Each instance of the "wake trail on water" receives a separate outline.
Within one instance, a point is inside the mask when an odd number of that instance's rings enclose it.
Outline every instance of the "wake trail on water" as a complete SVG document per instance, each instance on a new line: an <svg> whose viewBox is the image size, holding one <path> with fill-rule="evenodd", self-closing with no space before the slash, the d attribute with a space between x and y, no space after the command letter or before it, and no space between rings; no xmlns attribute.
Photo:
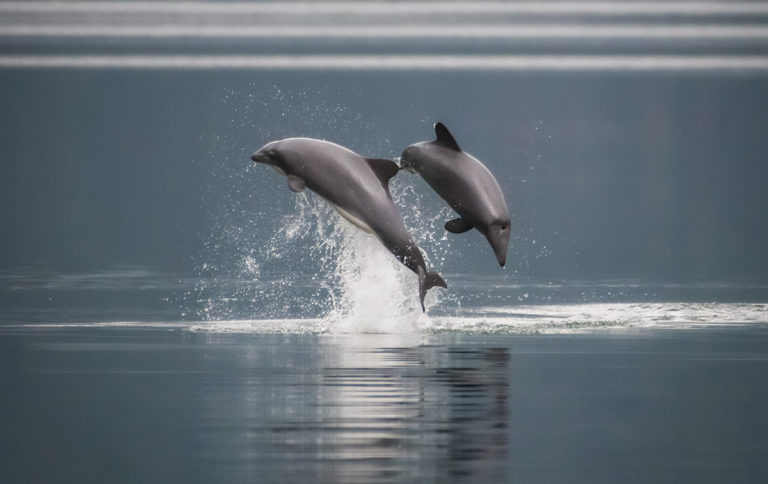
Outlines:
<svg viewBox="0 0 768 484"><path fill-rule="evenodd" d="M448 282L448 290L432 289L427 294L424 314L419 304L417 276L403 265L371 234L365 233L340 216L324 199L308 191L286 197L284 181L267 171L264 187L253 196L252 208L230 203L232 211L223 215L209 242L196 293L201 310L182 326L193 331L248 333L478 333L511 334L584 332L640 328L679 328L768 322L768 310L763 303L767 285L751 288L639 285L624 281L541 283L520 281L495 274L475 276L451 274L445 267L453 267L462 256L459 243L443 229L443 222L453 217L450 209L430 198L403 173L392 179L390 190L407 228L423 253L428 269L439 272ZM749 301L734 301L733 293L755 293ZM255 191L244 183L242 193Z"/></svg>
<svg viewBox="0 0 768 484"><path fill-rule="evenodd" d="M194 261L198 271L196 285L179 296L180 326L194 331L298 334L305 333L551 333L602 330L768 322L768 285L721 287L638 285L628 281L567 281L526 279L549 257L551 244L562 245L565 236L545 226L546 209L520 214L509 249L507 269L499 271L484 239L476 231L460 236L448 235L442 224L456 216L419 176L401 172L390 181L390 192L411 235L423 253L428 269L440 273L449 288L428 290L423 314L419 305L417 276L396 260L375 237L359 230L335 212L325 200L308 191L295 195L288 192L283 178L248 161L253 150L267 141L300 135L322 139L329 138L364 154L399 154L401 146L393 146L386 131L349 107L356 104L332 89L302 90L255 83L246 90L226 90L221 101L232 121L208 137L211 171L203 202L212 208L213 225L204 248ZM559 166L540 154L551 135L540 120L529 134L529 142L518 155L530 166L523 173L510 170L501 174L506 186L515 185L514 198L534 200L534 208L564 201L544 199L534 187L545 182ZM430 126L434 120L425 117L420 123Z"/></svg>

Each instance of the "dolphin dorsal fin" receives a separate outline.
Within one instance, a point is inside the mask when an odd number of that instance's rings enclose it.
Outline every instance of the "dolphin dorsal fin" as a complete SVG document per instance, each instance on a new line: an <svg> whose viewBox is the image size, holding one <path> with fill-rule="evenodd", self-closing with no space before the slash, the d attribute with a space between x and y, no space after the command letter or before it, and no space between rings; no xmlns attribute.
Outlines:
<svg viewBox="0 0 768 484"><path fill-rule="evenodd" d="M462 151L455 139L444 124L438 121L434 126L437 138L435 141L436 143L441 144L446 147L458 151Z"/></svg>
<svg viewBox="0 0 768 484"><path fill-rule="evenodd" d="M394 161L386 159L368 158L364 158L384 187L388 192L388 184L390 179L396 175L399 170L398 166Z"/></svg>

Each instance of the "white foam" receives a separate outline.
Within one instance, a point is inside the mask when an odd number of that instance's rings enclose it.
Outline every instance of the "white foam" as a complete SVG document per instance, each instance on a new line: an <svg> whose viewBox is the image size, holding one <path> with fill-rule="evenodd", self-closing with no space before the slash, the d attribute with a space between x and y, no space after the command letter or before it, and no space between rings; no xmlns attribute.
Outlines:
<svg viewBox="0 0 768 484"><path fill-rule="evenodd" d="M345 222L339 229L342 235L335 276L339 283L339 301L325 319L331 331L345 333L365 332L376 333L404 333L413 332L425 324L426 317L419 306L418 297L418 280L415 274L394 259L391 253L384 248L376 238L360 231ZM434 304L436 297L431 297L425 301L425 305Z"/></svg>
<svg viewBox="0 0 768 484"><path fill-rule="evenodd" d="M768 305L757 303L702 303L680 302L655 302L651 303L604 303L487 307L465 310L460 316L432 318L432 330L439 331L509 333L564 333L637 328L655 329L684 329L708 326L716 326L740 324L768 323Z"/></svg>
<svg viewBox="0 0 768 484"><path fill-rule="evenodd" d="M323 274L319 275L330 297L327 313L323 318L324 324L330 332L349 333L367 332L372 333L406 333L416 331L425 321L418 300L418 280L415 274L397 261L375 236L362 231L344 219L335 210L330 210L326 202L313 195L297 200L300 217L294 219L294 226L288 229L310 232L313 242L309 250L309 257L324 257ZM435 304L436 298L432 293L424 305Z"/></svg>
<svg viewBox="0 0 768 484"><path fill-rule="evenodd" d="M394 303L398 296L396 291L388 298L383 288L396 288L401 282L395 274L393 279L366 280L364 275L361 285L348 288L348 300L352 306L320 318L285 318L174 322L95 322L39 323L3 325L3 328L23 327L28 328L145 328L183 330L214 333L293 334L313 334L338 333L423 334L453 332L457 333L524 334L556 334L658 329L681 330L756 324L768 324L768 303L706 303L672 302L541 305L486 307L462 310L451 316L435 316L427 318L418 311L403 308ZM371 282L382 290L372 292ZM395 309L393 313L384 312Z"/></svg>
<svg viewBox="0 0 768 484"><path fill-rule="evenodd" d="M427 316L421 311L417 275L396 260L374 235L364 232L343 218L324 200L312 193L305 192L296 196L294 210L275 226L275 233L267 243L254 247L248 245L251 238L244 230L225 230L241 249L234 257L242 257L242 262L234 261L233 265L239 268L241 281L253 281L242 284L221 284L208 288L202 316L213 321L217 330L232 330L234 326L256 331L283 331L283 325L291 332L380 333L412 333L427 325ZM425 301L427 309L437 303L437 289L431 289ZM280 271L277 277L270 270Z"/></svg>

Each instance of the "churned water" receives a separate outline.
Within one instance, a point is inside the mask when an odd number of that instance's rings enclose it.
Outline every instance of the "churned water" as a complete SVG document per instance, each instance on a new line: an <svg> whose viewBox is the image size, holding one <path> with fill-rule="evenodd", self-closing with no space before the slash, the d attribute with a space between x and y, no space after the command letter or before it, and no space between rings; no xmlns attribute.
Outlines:
<svg viewBox="0 0 768 484"><path fill-rule="evenodd" d="M358 333L435 334L456 332L509 334L586 332L645 328L676 329L768 323L768 284L754 277L730 282L696 281L662 282L624 279L538 280L507 273L481 275L448 273L453 257L460 257L440 223L450 215L445 208L428 218L419 210L420 198L410 186L393 185L395 202L410 207L405 221L422 228L413 231L416 240L425 250L427 265L442 274L450 287L430 290L425 301L427 312L420 311L416 276L392 256L375 237L352 226L319 197L307 193L295 196L295 207L284 215L265 242L251 237L249 227L238 226L235 220L217 225L205 260L217 261L217 266L201 263L198 274L163 273L140 267L119 267L106 271L82 274L55 273L30 270L2 272L2 322L10 327L168 327L200 332L331 334ZM479 244L472 248L492 259L491 249ZM226 244L239 248L228 252Z"/></svg>

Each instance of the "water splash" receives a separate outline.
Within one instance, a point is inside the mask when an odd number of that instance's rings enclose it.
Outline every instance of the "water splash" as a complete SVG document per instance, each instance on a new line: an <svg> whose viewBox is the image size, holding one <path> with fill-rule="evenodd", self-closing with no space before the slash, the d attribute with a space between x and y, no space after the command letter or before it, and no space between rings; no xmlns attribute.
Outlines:
<svg viewBox="0 0 768 484"><path fill-rule="evenodd" d="M270 239L261 245L248 245L248 227L231 226L223 232L242 248L229 262L235 272L229 281L214 277L204 305L203 319L215 321L258 319L291 319L296 318L319 319L327 332L347 332L401 333L417 331L430 325L428 316L422 313L418 299L418 278L397 260L375 237L358 229L339 216L327 203L314 194L306 192L295 196L294 210L282 217ZM405 200L411 208L406 218L415 224L425 220L416 192L398 189L393 196L399 205ZM418 230L413 230L417 242L439 251L434 245L446 245L431 228L444 214L440 213ZM428 310L439 304L438 289L429 290L425 303ZM440 269L440 264L434 265L429 254L425 254L428 266ZM212 250L222 249L220 244L211 246Z"/></svg>
<svg viewBox="0 0 768 484"><path fill-rule="evenodd" d="M328 277L337 285L330 293L334 296L335 307L325 318L332 332L394 332L401 333L414 331L425 325L428 318L422 313L418 300L418 281L415 275L392 257L376 238L357 229L336 217L340 238L334 272ZM434 291L430 291L424 305L430 307L438 302Z"/></svg>
<svg viewBox="0 0 768 484"><path fill-rule="evenodd" d="M220 102L231 109L231 123L211 140L212 175L205 203L213 208L214 223L204 251L197 261L201 280L182 304L197 308L186 312L207 321L286 319L322 320L328 331L402 332L431 326L418 304L417 276L401 265L375 238L352 227L315 194L296 196L290 208L283 180L270 171L249 162L250 153L266 141L296 135L324 138L324 134L333 133L333 140L363 153L392 153L389 138L342 102L334 102L333 91L313 92L284 87L253 85L248 91L226 90ZM462 308L459 294L451 291L451 273L461 269L462 246L488 250L482 237L452 237L443 228L445 221L455 217L449 207L417 176L401 172L390 184L390 191L408 229L425 258L428 269L437 271L447 280L449 290L431 289L424 304L433 315L454 315ZM365 139L365 147L357 146Z"/></svg>
<svg viewBox="0 0 768 484"><path fill-rule="evenodd" d="M250 164L249 154L269 140L299 135L320 138L333 132L333 140L363 153L387 153L392 151L389 139L359 113L350 111L346 102L329 89L311 91L282 86L253 84L245 91L234 89L225 91L219 101L231 111L229 124L211 138L212 175L205 203L212 207L214 223L204 251L198 258L200 281L185 303L200 310L189 312L205 321L311 320L314 330L338 332L408 332L430 325L419 304L417 277L400 263L372 236L362 232L344 220L321 198L308 192L291 197L286 194L284 180L262 166ZM422 210L424 200L409 184L396 178L390 188L411 234L424 253L428 268L442 272L445 251L451 246L445 237L440 238L446 210ZM429 310L439 305L438 288L428 292L425 304ZM432 220L426 213L437 214Z"/></svg>

